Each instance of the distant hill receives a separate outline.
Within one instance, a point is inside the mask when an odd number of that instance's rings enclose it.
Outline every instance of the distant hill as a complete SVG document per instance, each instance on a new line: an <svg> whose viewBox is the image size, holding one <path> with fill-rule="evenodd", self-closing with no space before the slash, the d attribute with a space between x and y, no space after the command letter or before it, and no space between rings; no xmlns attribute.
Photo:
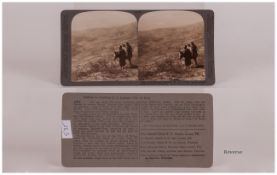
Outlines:
<svg viewBox="0 0 277 175"><path fill-rule="evenodd" d="M97 60L100 57L106 59L111 59L109 57L113 56L113 50L118 47L122 43L128 41L134 48L136 52L137 48L137 23L131 23L129 24L112 28L100 28L90 29L82 31L72 31L72 55L73 67L80 63L89 61L93 62L93 59ZM137 53L134 53L136 58Z"/></svg>
<svg viewBox="0 0 277 175"><path fill-rule="evenodd" d="M133 56L132 60L133 64L137 64L137 23L131 23L129 24L111 28L101 28L89 29L81 31L73 31L71 39L72 39L71 45L72 57L72 76L74 81L83 81L106 80L136 80L138 77L138 70L136 69L129 70L127 73L120 70L120 66L114 60L114 50L117 50L120 44L127 42L129 42L133 48Z"/></svg>
<svg viewBox="0 0 277 175"><path fill-rule="evenodd" d="M178 52L182 46L184 48L184 43L194 41L199 48L200 52L204 52L204 23L198 23L183 27L169 28L165 28L143 31L139 31L139 42L140 64L147 64L157 60L162 56L172 55L174 56L178 56Z"/></svg>
<svg viewBox="0 0 277 175"><path fill-rule="evenodd" d="M135 80L139 79L144 80L201 80L205 79L204 58L204 23L199 23L185 27L165 28L137 32L137 23L129 23L131 24L110 28L98 28L72 32L72 50L72 75L74 81L114 80ZM185 71L183 68L178 57L180 48L184 47L184 43L188 43L194 41L198 47L199 51L198 63L203 66L195 68L190 72ZM125 71L121 71L118 63L114 61L114 51L121 44L128 41L133 48L133 56L132 60L133 64L138 65L138 68L132 69L130 67Z"/></svg>
<svg viewBox="0 0 277 175"><path fill-rule="evenodd" d="M197 23L195 24L183 27L169 28L163 28L151 30L143 31L139 31L139 72L139 79L144 80L205 80L204 43L204 23ZM179 52L184 46L184 45L193 41L196 44L199 50L199 55L197 59L199 65L201 65L200 67L196 67L196 64L191 71L184 70L185 66L181 62L179 58Z"/></svg>

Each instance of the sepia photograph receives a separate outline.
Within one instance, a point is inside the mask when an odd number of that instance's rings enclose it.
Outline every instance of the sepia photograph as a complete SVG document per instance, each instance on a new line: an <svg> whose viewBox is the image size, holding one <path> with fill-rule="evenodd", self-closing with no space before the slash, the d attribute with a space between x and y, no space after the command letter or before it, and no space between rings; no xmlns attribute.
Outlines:
<svg viewBox="0 0 277 175"><path fill-rule="evenodd" d="M87 11L75 15L72 21L71 28L71 80L76 82L91 81L125 81L123 80L133 81L138 80L138 75L137 28L137 20L132 14L119 11Z"/></svg>
<svg viewBox="0 0 277 175"><path fill-rule="evenodd" d="M139 67L139 80L146 80L156 81L163 80L168 81L177 80L205 80L205 59L204 54L205 50L204 45L204 21L201 15L195 12L189 11L155 11L144 14L139 20L138 27Z"/></svg>

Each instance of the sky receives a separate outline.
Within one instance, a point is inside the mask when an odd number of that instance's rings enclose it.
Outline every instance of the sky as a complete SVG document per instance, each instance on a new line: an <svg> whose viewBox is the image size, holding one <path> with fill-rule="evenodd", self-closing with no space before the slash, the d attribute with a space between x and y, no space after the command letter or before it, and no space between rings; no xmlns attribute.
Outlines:
<svg viewBox="0 0 277 175"><path fill-rule="evenodd" d="M72 21L72 30L77 31L96 28L106 28L124 25L131 23L137 22L135 17L131 14L126 12L116 11L89 11L87 12L83 12L75 15ZM140 17L138 25L138 29L139 31L156 29L157 28L180 27L196 23L203 22L203 18L195 12L189 11L155 11L146 13Z"/></svg>
<svg viewBox="0 0 277 175"><path fill-rule="evenodd" d="M150 12L145 14L139 19L138 30L141 31L146 30L150 30L160 28L179 27L189 25L196 23L203 22L203 20L202 16L195 12L187 11L156 11L154 12Z"/></svg>
<svg viewBox="0 0 277 175"><path fill-rule="evenodd" d="M124 25L131 23L136 22L136 19L132 14L124 12L118 11L91 11L87 12L83 12L76 15L74 17L72 21L72 30L75 31L97 28L106 28Z"/></svg>

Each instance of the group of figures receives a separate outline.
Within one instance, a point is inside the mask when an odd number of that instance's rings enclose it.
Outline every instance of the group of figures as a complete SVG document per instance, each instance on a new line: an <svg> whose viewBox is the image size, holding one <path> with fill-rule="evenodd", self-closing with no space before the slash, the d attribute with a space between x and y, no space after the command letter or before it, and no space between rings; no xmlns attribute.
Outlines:
<svg viewBox="0 0 277 175"><path fill-rule="evenodd" d="M196 67L198 67L199 66L197 62L198 53L198 49L194 42L189 43L191 44L185 44L184 48L182 49L184 50L179 51L179 56L180 60L184 59L185 67L185 69L191 70L192 61L190 60L194 60L195 66Z"/></svg>
<svg viewBox="0 0 277 175"><path fill-rule="evenodd" d="M197 67L199 66L197 61L198 53L198 48L194 42L192 42L190 43L185 45L183 49L179 51L179 56L180 60L184 62L185 68L186 69L191 71L192 61L193 60L196 68ZM133 65L132 63L133 49L129 42L125 42L127 43L124 43L119 46L117 51L114 51L114 61L116 61L118 59L121 70L125 70L126 66L126 61L127 59L131 68Z"/></svg>
<svg viewBox="0 0 277 175"><path fill-rule="evenodd" d="M120 45L118 49L118 51L114 51L114 58L115 62L118 58L119 61L119 64L121 68L121 70L124 70L126 66L126 60L128 60L130 67L133 65L131 60L132 58L133 49L132 48L130 44L128 43L130 42L126 42L126 43Z"/></svg>

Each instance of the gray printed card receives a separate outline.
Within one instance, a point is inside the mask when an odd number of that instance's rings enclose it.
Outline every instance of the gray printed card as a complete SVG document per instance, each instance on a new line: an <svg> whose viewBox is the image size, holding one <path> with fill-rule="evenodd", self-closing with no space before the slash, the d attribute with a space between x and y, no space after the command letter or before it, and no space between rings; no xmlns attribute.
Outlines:
<svg viewBox="0 0 277 175"><path fill-rule="evenodd" d="M215 82L214 59L214 13L210 10L111 10L107 11L103 10L66 10L61 13L61 44L62 48L61 77L61 83L66 86L114 85L211 85Z"/></svg>
<svg viewBox="0 0 277 175"><path fill-rule="evenodd" d="M213 160L213 107L212 96L209 94L155 94L151 93L139 94L114 94L105 93L101 94L87 93L67 93L63 95L62 108L62 164L67 167L204 167L208 167L212 166Z"/></svg>

